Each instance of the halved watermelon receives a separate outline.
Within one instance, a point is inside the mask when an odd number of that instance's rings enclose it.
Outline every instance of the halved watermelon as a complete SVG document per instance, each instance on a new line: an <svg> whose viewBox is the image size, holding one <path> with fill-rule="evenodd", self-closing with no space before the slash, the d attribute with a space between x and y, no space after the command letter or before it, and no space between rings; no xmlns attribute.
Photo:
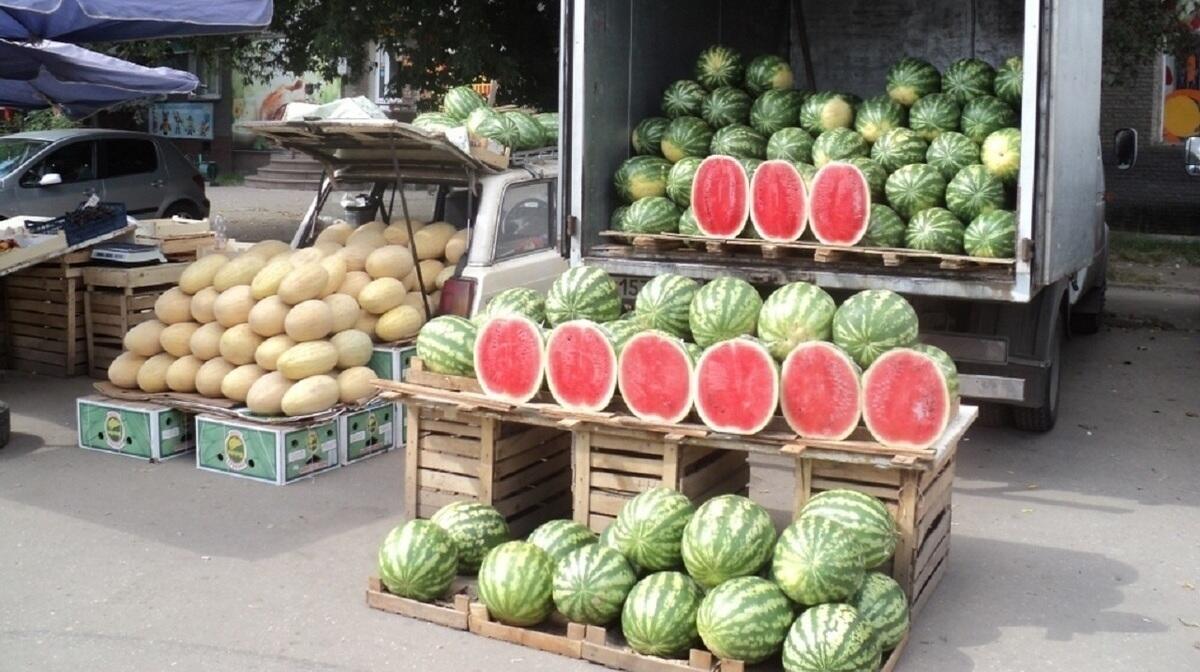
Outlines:
<svg viewBox="0 0 1200 672"><path fill-rule="evenodd" d="M632 413L643 420L671 424L681 422L691 410L693 401L693 360L682 340L662 331L650 330L635 335L626 342L620 354L618 384L622 398Z"/></svg>
<svg viewBox="0 0 1200 672"><path fill-rule="evenodd" d="M524 316L510 314L490 317L479 329L476 336L474 356L475 371L481 387L488 396L515 403L524 403L533 398L542 386L545 366L545 351L542 333L539 326Z"/></svg>
<svg viewBox="0 0 1200 672"><path fill-rule="evenodd" d="M790 352L782 366L780 403L784 417L792 429L803 438L841 440L849 436L859 423L862 393L859 367L842 349L832 343L817 341L801 342Z"/></svg>
<svg viewBox="0 0 1200 672"><path fill-rule="evenodd" d="M554 328L546 342L545 376L552 395L559 404L568 409L586 411L599 411L610 403L617 384L617 360L614 347L607 333L593 321L580 319L566 322Z"/></svg>
<svg viewBox="0 0 1200 672"><path fill-rule="evenodd" d="M715 431L724 433L750 435L761 431L771 420L778 406L779 398L779 375L776 363L766 347L756 340L748 338L735 338L712 345L701 356L696 364L694 376L695 405L698 413L706 425Z"/></svg>
<svg viewBox="0 0 1200 672"><path fill-rule="evenodd" d="M807 222L807 207L808 195L803 179L793 163L783 160L770 160L762 163L755 172L751 182L751 220L760 237L764 240L786 242L797 240L804 232Z"/></svg>
<svg viewBox="0 0 1200 672"><path fill-rule="evenodd" d="M871 202L869 183L862 171L856 166L843 162L832 162L820 169L814 177L809 192L809 222L814 235L822 244L838 246L852 246L858 243L866 232L869 223Z"/></svg>
<svg viewBox="0 0 1200 672"><path fill-rule="evenodd" d="M874 438L886 446L898 448L928 448L940 437L948 425L953 409L953 400L944 371L932 356L909 348L896 348L885 353L875 360L863 375L863 420Z"/></svg>
<svg viewBox="0 0 1200 672"><path fill-rule="evenodd" d="M746 171L741 162L731 156L713 155L704 159L698 167L692 184L691 205L697 224L702 233L708 237L728 239L736 238L742 231L750 214L750 186Z"/></svg>

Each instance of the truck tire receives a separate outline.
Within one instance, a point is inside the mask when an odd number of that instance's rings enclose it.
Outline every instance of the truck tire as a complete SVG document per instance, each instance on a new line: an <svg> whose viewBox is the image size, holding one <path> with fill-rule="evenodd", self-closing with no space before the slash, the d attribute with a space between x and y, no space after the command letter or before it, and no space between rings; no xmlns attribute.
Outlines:
<svg viewBox="0 0 1200 672"><path fill-rule="evenodd" d="M1092 335L1098 333L1103 325L1103 321L1106 293L1106 285L1100 285L1088 291L1086 295L1080 298L1070 315L1070 325L1071 333L1075 335Z"/></svg>
<svg viewBox="0 0 1200 672"><path fill-rule="evenodd" d="M0 400L0 448L6 446L9 440L11 428L10 411L9 406Z"/></svg>
<svg viewBox="0 0 1200 672"><path fill-rule="evenodd" d="M1050 431L1056 425L1061 377L1062 349L1064 338L1064 330L1059 323L1054 328L1048 350L1049 360L1049 369L1045 378L1045 388L1042 393L1042 405L1034 407L1024 407L1016 406L1012 408L1013 425L1022 431L1042 433Z"/></svg>

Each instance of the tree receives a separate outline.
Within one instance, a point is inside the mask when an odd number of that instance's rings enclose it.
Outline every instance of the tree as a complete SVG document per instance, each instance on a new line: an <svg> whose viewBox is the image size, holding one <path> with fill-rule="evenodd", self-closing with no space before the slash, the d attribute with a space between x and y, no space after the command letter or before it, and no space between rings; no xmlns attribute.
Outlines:
<svg viewBox="0 0 1200 672"><path fill-rule="evenodd" d="M1110 84L1123 82L1162 53L1177 55L1195 51L1200 45L1195 18L1200 10L1200 0L1107 0L1105 4L1103 65L1105 81Z"/></svg>

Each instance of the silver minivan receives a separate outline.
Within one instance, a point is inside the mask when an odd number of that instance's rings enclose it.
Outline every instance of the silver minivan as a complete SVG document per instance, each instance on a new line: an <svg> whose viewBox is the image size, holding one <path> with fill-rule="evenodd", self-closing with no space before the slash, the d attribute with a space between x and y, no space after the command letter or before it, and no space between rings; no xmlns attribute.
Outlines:
<svg viewBox="0 0 1200 672"><path fill-rule="evenodd" d="M209 209L203 178L192 164L169 140L143 133L97 129L63 129L19 133L0 137L0 218L25 215L55 217L73 210L94 194L106 202L124 203L128 214L135 217L162 218L177 215L198 219L207 216Z"/></svg>

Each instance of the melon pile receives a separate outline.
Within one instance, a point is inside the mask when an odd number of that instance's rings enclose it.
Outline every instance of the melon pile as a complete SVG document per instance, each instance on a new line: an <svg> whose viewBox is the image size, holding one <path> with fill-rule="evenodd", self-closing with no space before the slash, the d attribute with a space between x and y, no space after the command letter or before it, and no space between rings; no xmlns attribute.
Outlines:
<svg viewBox="0 0 1200 672"><path fill-rule="evenodd" d="M558 138L558 114L551 112L538 113L515 109L503 111L489 106L485 98L469 86L458 86L450 89L444 94L441 110L436 112L426 112L416 116L411 124L430 133L442 134L449 129L465 126L471 133L494 140L517 151L530 150L556 146Z"/></svg>
<svg viewBox="0 0 1200 672"><path fill-rule="evenodd" d="M393 342L413 338L425 322L424 297L435 311L441 287L466 249L466 235L447 223L415 224L412 242L404 225L375 222L356 228L338 221L322 231L313 247L297 250L278 240L262 241L237 254L209 254L186 267L177 286L161 294L154 306L155 318L137 325L124 335L124 351L108 368L108 379L118 387L153 393L179 392L244 402L252 413L269 416L301 416L325 411L340 403L353 403L374 395L372 370L367 367L375 342Z"/></svg>

